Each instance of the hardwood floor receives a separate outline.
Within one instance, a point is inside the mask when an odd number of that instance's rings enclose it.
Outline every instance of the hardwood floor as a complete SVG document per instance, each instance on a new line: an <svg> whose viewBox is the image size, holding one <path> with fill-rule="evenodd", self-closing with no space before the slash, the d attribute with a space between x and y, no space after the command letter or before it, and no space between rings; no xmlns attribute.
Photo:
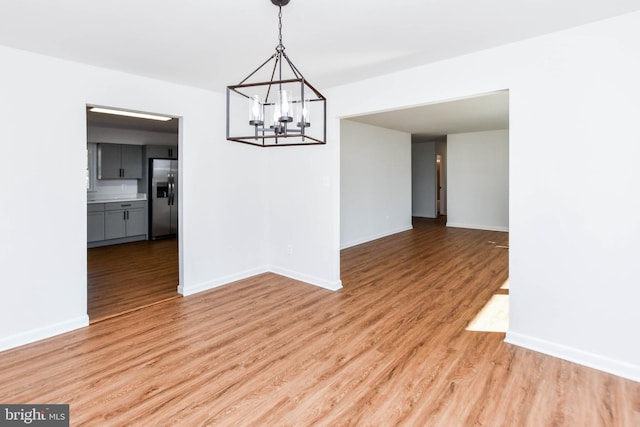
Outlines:
<svg viewBox="0 0 640 427"><path fill-rule="evenodd" d="M171 299L181 297L176 290L179 282L177 238L152 241L142 241L88 249L87 254L88 285L87 294L88 312L91 324L97 322Z"/></svg>
<svg viewBox="0 0 640 427"><path fill-rule="evenodd" d="M415 229L342 251L342 291L332 292L268 273L185 298L174 299L47 340L0 353L0 403L70 403L72 425L107 426L198 426L202 425L235 426L636 426L640 425L640 384L504 343L504 333L466 332L467 324L507 279L508 256L505 233L446 228L434 221L415 220Z"/></svg>

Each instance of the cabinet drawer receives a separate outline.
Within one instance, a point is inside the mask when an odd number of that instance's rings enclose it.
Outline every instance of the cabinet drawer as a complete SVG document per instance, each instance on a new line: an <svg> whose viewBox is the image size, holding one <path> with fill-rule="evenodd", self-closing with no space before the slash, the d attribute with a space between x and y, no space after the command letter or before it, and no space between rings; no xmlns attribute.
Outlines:
<svg viewBox="0 0 640 427"><path fill-rule="evenodd" d="M123 210L139 208L144 208L146 201L129 201L125 202L119 202L105 203L104 206L105 211L116 210Z"/></svg>
<svg viewBox="0 0 640 427"><path fill-rule="evenodd" d="M91 204L87 204L87 212L103 212L105 207L105 204L103 203L93 203Z"/></svg>

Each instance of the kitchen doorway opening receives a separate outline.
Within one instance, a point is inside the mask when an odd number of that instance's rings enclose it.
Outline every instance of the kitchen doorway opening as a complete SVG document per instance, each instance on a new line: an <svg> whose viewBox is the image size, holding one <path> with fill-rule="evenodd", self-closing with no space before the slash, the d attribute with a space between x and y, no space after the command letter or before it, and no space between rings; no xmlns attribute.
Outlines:
<svg viewBox="0 0 640 427"><path fill-rule="evenodd" d="M120 114L123 110L115 109L105 112L94 111L96 106L87 105L87 311L91 324L182 296L177 291L180 279L178 218L181 204L179 189L180 118L171 116L135 117ZM159 165L167 164L172 168L159 170Z"/></svg>

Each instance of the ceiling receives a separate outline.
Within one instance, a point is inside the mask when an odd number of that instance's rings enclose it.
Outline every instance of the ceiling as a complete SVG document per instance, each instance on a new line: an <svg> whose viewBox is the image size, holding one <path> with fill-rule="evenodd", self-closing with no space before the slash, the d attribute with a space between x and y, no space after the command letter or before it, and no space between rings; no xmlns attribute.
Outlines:
<svg viewBox="0 0 640 427"><path fill-rule="evenodd" d="M111 0L107 2L80 0L17 0L0 2L0 44L65 59L195 87L222 92L227 85L238 83L272 54L277 43L277 8L268 0L219 1L215 0ZM289 57L318 90L525 39L634 11L640 10L638 0L418 0L292 0L283 10L283 41ZM416 127L416 116L435 120L454 107L457 114L481 100L476 99L445 104L439 107L427 106L379 117L392 127L404 122L417 133L434 134L442 131ZM442 127L449 129L458 116Z"/></svg>
<svg viewBox="0 0 640 427"><path fill-rule="evenodd" d="M277 8L268 0L221 1L217 0L110 0L105 2L81 0L15 0L0 2L0 44L79 62L222 92L227 85L237 83L271 55L277 43ZM636 0L341 0L292 0L283 10L283 41L289 56L315 87L320 89L452 57L639 10L640 3Z"/></svg>
<svg viewBox="0 0 640 427"><path fill-rule="evenodd" d="M505 90L467 98L397 110L364 115L350 118L350 120L372 125L411 133L414 141L426 141L436 139L442 136L459 133L509 129L509 93Z"/></svg>

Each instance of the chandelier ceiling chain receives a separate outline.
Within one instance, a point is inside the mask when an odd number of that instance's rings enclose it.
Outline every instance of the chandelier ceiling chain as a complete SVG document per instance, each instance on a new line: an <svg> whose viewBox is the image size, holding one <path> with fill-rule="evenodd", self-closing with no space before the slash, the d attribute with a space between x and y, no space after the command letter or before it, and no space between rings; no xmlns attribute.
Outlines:
<svg viewBox="0 0 640 427"><path fill-rule="evenodd" d="M227 87L227 140L264 147L273 146L303 145L326 144L326 98L307 81L285 52L282 33L282 7L288 4L290 0L270 0L274 5L278 6L278 44L270 57L238 84ZM270 74L265 75L270 80L251 83L250 78L264 73L263 69L270 61L274 61ZM248 101L249 103L249 122L239 120L241 115L232 113ZM313 116L318 119L313 126L310 117ZM246 123L252 130L250 134L246 129ZM287 72L291 77L285 76L283 72Z"/></svg>
<svg viewBox="0 0 640 427"><path fill-rule="evenodd" d="M276 49L276 51L284 51L285 48L282 41L282 6L279 6L279 10L278 19L279 20L278 27L279 34L278 39L279 39L279 43Z"/></svg>

